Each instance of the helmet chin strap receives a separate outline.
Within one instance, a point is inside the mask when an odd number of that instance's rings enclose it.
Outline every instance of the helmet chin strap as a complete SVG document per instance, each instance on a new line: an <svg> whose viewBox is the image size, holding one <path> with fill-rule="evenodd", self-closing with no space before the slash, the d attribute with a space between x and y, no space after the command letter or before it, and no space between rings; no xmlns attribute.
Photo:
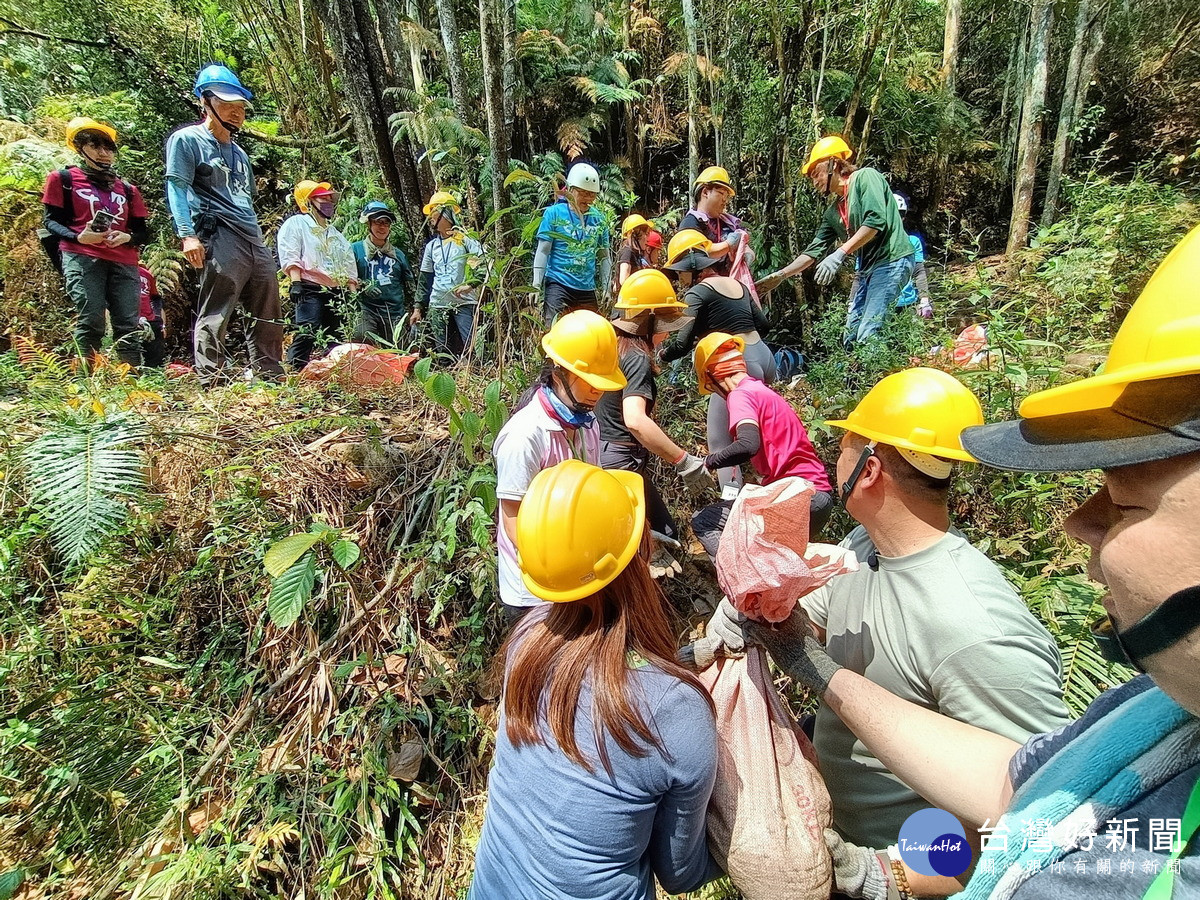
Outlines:
<svg viewBox="0 0 1200 900"><path fill-rule="evenodd" d="M594 409L594 405L590 405L580 402L575 396L571 389L569 376L565 376L561 378L561 383L570 401L570 407L573 412L583 414L593 413Z"/></svg>
<svg viewBox="0 0 1200 900"><path fill-rule="evenodd" d="M1163 603L1130 627L1119 631L1110 617L1106 616L1092 626L1091 632L1105 659L1131 666L1141 672L1146 672L1143 664L1146 659L1178 643L1200 625L1200 584L1179 591L1167 598Z"/></svg>
<svg viewBox="0 0 1200 900"><path fill-rule="evenodd" d="M231 139L236 138L240 132L241 126L235 125L224 120L217 112L211 100L212 94L206 90L203 97L203 101L206 108L211 114L229 133Z"/></svg>
<svg viewBox="0 0 1200 900"><path fill-rule="evenodd" d="M80 147L75 148L80 156L94 169L99 172L104 173L110 172L112 168L112 163L101 163L94 159Z"/></svg>

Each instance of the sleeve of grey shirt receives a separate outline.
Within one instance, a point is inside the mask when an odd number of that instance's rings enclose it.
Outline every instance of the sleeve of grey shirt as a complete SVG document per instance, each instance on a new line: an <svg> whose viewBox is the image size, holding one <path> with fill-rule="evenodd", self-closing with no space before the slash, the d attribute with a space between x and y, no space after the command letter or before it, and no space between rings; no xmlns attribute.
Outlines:
<svg viewBox="0 0 1200 900"><path fill-rule="evenodd" d="M677 681L665 694L656 711L654 720L664 745L672 754L668 771L669 786L659 805L648 850L652 869L665 891L674 894L695 890L719 875L720 871L708 852L706 840L706 811L715 780L717 759L716 729L709 706L693 687Z"/></svg>

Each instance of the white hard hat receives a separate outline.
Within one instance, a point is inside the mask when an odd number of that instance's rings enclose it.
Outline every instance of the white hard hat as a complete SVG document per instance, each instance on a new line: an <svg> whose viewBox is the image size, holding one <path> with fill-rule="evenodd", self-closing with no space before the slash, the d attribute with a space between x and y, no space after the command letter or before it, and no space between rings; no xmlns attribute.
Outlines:
<svg viewBox="0 0 1200 900"><path fill-rule="evenodd" d="M568 171L566 182L568 188L573 187L596 193L601 191L600 175L594 167L585 163L577 163Z"/></svg>
<svg viewBox="0 0 1200 900"><path fill-rule="evenodd" d="M908 201L905 195L895 191L893 194L898 208L901 213L908 212Z"/></svg>

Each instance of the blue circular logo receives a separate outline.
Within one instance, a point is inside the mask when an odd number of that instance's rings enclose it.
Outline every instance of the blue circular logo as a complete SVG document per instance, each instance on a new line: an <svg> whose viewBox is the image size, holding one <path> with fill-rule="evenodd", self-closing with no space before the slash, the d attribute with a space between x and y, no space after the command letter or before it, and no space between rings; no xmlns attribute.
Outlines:
<svg viewBox="0 0 1200 900"><path fill-rule="evenodd" d="M944 876L955 877L966 871L972 860L972 852L966 840L966 833L961 823L951 814L941 809L929 808L910 815L901 828L899 833L898 846L902 861L913 871L926 876Z"/></svg>

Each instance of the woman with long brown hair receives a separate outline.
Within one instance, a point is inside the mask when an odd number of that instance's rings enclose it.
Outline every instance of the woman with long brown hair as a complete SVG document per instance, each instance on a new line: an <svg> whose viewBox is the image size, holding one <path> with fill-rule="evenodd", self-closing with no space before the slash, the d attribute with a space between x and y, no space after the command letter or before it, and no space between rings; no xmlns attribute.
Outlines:
<svg viewBox="0 0 1200 900"><path fill-rule="evenodd" d="M633 472L603 470L578 460L567 460L535 476L517 517L517 544L523 580L532 592L550 603L531 612L519 623L503 647L504 691L484 823L478 847L470 900L588 897L597 900L651 900L655 877L670 894L693 890L720 874L705 845L705 814L716 771L716 736L711 701L695 677L675 661L676 643L665 600L647 571L643 479Z"/></svg>

